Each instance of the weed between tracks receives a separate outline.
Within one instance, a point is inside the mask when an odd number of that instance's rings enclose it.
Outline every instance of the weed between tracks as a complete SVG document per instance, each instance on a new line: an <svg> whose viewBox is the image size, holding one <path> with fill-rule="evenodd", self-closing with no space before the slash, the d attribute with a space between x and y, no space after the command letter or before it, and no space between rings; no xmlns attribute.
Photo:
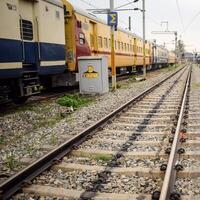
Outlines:
<svg viewBox="0 0 200 200"><path fill-rule="evenodd" d="M5 143L4 138L1 134L0 136L0 145L4 144Z"/></svg>
<svg viewBox="0 0 200 200"><path fill-rule="evenodd" d="M106 162L110 161L112 158L112 156L107 154L100 154L95 156L94 155L94 159L98 161L101 161L99 160Z"/></svg>
<svg viewBox="0 0 200 200"><path fill-rule="evenodd" d="M194 83L196 84L192 84L192 88L200 88L200 83Z"/></svg>
<svg viewBox="0 0 200 200"><path fill-rule="evenodd" d="M59 105L69 107L77 108L82 107L89 104L92 100L91 98L84 96L78 95L80 94L77 94L73 95L67 95L58 99L57 102Z"/></svg>
<svg viewBox="0 0 200 200"><path fill-rule="evenodd" d="M8 152L5 157L5 161L4 161L8 169L13 170L14 170L20 165L18 159L17 161L15 154L14 156L14 152Z"/></svg>
<svg viewBox="0 0 200 200"><path fill-rule="evenodd" d="M178 65L174 64L176 65L170 65L159 70L162 72L169 72L176 69L176 68L180 66Z"/></svg>

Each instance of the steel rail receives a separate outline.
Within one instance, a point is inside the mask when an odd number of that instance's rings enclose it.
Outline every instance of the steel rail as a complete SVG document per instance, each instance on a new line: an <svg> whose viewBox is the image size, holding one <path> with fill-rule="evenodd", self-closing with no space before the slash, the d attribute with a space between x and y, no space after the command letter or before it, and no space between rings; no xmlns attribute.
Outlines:
<svg viewBox="0 0 200 200"><path fill-rule="evenodd" d="M168 76L164 78L159 82L150 87L129 101L117 109L100 120L72 138L68 140L36 161L15 175L11 177L6 181L0 185L0 199L3 200L7 199L10 197L24 186L30 183L30 181L47 169L51 167L54 164L58 162L65 156L84 141L92 134L99 130L111 120L115 117L121 112L127 108L127 109L132 105L159 86L166 81L182 70L186 71L186 67L182 67L184 68L179 69L172 73Z"/></svg>
<svg viewBox="0 0 200 200"><path fill-rule="evenodd" d="M179 156L178 151L177 153L179 146L180 148L180 136L179 138L181 127L182 121L184 116L184 112L186 104L187 96L190 83L191 75L191 66L188 73L188 75L187 80L185 86L182 99L182 103L178 121L174 138L170 154L166 171L164 179L159 200L165 200L170 199L170 196L173 191L174 186L176 178L177 170L176 172L175 166Z"/></svg>

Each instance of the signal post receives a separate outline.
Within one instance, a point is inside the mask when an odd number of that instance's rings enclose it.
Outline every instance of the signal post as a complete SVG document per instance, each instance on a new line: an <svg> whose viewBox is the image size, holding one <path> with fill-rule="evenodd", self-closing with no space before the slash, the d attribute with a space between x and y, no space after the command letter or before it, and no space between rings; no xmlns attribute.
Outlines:
<svg viewBox="0 0 200 200"><path fill-rule="evenodd" d="M114 8L114 0L110 0L110 12L108 14L108 25L112 26L111 27L111 65L112 81L112 89L116 90L116 73L115 56L115 41L114 37L115 27L117 27L117 25L118 17L117 12L113 12Z"/></svg>

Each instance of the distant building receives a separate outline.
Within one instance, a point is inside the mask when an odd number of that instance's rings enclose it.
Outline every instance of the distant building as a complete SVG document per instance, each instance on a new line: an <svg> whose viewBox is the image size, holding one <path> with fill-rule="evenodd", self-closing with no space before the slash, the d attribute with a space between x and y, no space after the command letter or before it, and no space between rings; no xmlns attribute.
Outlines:
<svg viewBox="0 0 200 200"><path fill-rule="evenodd" d="M195 58L194 54L190 52L185 52L184 55L185 60L188 61L193 62Z"/></svg>

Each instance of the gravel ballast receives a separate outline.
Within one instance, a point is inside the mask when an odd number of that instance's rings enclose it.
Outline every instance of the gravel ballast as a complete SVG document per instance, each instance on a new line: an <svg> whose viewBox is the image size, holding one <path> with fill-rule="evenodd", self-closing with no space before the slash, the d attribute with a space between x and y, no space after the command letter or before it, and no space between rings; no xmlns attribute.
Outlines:
<svg viewBox="0 0 200 200"><path fill-rule="evenodd" d="M45 145L49 145L53 147L62 143L67 139L75 135L111 112L134 97L141 92L171 73L171 71L164 73L159 71L150 73L147 81L141 82L136 82L124 81L121 88L114 92L110 92L104 95L96 97L93 97L93 101L90 104L75 111L71 108L62 107L54 101L36 104L24 108L15 112L9 114L1 115L0 120L0 174L9 174L11 175L18 170L23 168L24 166L21 162L22 158L27 159L31 158L36 159L47 153L41 149Z"/></svg>

